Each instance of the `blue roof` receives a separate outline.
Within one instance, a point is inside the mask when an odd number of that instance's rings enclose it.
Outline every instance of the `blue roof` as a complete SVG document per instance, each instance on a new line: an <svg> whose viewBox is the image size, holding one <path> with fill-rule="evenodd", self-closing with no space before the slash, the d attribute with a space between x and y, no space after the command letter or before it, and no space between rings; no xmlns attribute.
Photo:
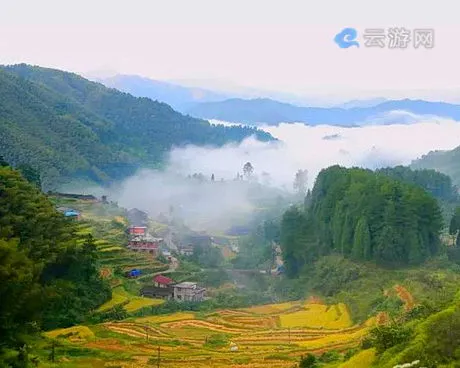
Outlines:
<svg viewBox="0 0 460 368"><path fill-rule="evenodd" d="M139 276L141 273L141 271L137 269L132 269L134 270L129 271L129 274L132 276Z"/></svg>
<svg viewBox="0 0 460 368"><path fill-rule="evenodd" d="M68 217L73 216L79 216L80 214L81 213L75 210L69 210L64 212L64 216Z"/></svg>

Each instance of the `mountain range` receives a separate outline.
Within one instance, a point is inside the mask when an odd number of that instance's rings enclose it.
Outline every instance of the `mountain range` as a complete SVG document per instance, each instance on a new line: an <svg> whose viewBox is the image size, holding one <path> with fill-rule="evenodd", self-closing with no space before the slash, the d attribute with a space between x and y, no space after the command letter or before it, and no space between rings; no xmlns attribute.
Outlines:
<svg viewBox="0 0 460 368"><path fill-rule="evenodd" d="M331 107L305 106L306 102L300 105L296 102L290 103L284 101L293 101L293 97L281 101L275 98L250 98L236 94L217 92L208 89L185 86L178 84L150 79L134 75L116 75L111 77L97 79L103 84L131 94L138 97L146 97L169 104L177 110L198 118L209 119L252 125L275 125L281 123L292 123L297 122L314 125L359 126L373 124L407 124L418 121L423 117L431 118L436 117L460 120L460 105L448 103L406 99L400 100L387 100L383 98L377 98L369 100L353 100L339 106Z"/></svg>
<svg viewBox="0 0 460 368"><path fill-rule="evenodd" d="M96 80L108 87L115 88L119 90L130 94L137 97L145 97L166 103L178 111L185 112L200 102L207 102L220 101L229 98L229 96L218 92L214 92L203 88L186 87L176 84L158 80L154 80L135 75L115 75L107 78L97 78Z"/></svg>
<svg viewBox="0 0 460 368"><path fill-rule="evenodd" d="M442 102L434 102L407 99L386 101L369 106L348 108L338 107L303 107L264 98L247 100L236 98L217 102L206 102L198 104L188 110L189 114L196 117L239 123L243 122L252 125L276 125L280 123L292 123L297 122L314 125L359 126L371 124L383 124L410 123L418 120L419 116L442 117L456 120L460 120L460 105L451 104Z"/></svg>
<svg viewBox="0 0 460 368"><path fill-rule="evenodd" d="M274 139L270 134L250 127L233 127L215 126L204 120L182 115L166 104L146 98L139 98L88 80L78 75L58 70L21 64L0 67L0 154L13 166L27 164L41 171L44 189L54 189L65 183L78 179L93 183L103 184L126 177L141 167L160 167L172 147L190 144L220 146L228 142L238 142L253 134L259 139L265 141Z"/></svg>

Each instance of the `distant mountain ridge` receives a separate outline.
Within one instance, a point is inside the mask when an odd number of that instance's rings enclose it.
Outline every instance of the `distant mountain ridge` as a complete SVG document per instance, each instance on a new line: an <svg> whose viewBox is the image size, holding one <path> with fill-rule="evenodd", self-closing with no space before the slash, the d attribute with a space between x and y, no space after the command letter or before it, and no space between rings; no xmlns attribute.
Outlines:
<svg viewBox="0 0 460 368"><path fill-rule="evenodd" d="M119 74L109 77L96 79L107 86L140 97L147 97L154 100L167 103L180 112L199 118L210 119L257 126L262 124L275 125L282 123L304 123L310 125L360 126L373 124L378 125L401 124L409 124L420 120L421 116L447 118L456 120L460 119L460 105L448 103L406 99L400 100L388 100L384 98L376 98L365 100L352 100L340 105L323 107L311 106L306 103L288 102L283 101L294 101L293 96L285 99L276 97L250 98L243 94L238 95L234 93L218 92L205 88L184 86L179 83L173 83L151 79L135 75L123 75ZM261 91L260 95L271 95Z"/></svg>
<svg viewBox="0 0 460 368"><path fill-rule="evenodd" d="M238 142L252 135L261 140L267 141L275 139L269 134L253 128L214 126L207 121L183 115L173 110L169 105L144 98L137 98L133 96L85 79L79 75L58 70L21 64L10 66L0 66L0 154L12 165L28 164L41 171L43 184L46 189L54 189L64 183L77 179L102 184L123 178L134 173L139 167L160 167L171 147L190 144L220 146L229 142Z"/></svg>
<svg viewBox="0 0 460 368"><path fill-rule="evenodd" d="M173 108L181 112L185 112L198 103L203 102L221 101L226 99L230 96L220 93L214 92L204 88L186 87L176 84L163 81L155 80L135 75L123 75L119 74L106 78L96 78L96 80L108 87L117 89L137 97L145 97L169 104Z"/></svg>
<svg viewBox="0 0 460 368"><path fill-rule="evenodd" d="M442 102L432 102L421 100L409 100L411 99L385 101L372 106L347 108L339 107L302 107L265 98L247 100L238 98L234 98L218 102L205 102L195 105L187 111L190 115L201 118L212 119L231 122L244 123L257 126L263 124L275 125L281 123L291 123L298 122L313 125L357 126L375 123L380 124L409 123L415 120L414 115L427 115L460 120L460 105L451 104Z"/></svg>

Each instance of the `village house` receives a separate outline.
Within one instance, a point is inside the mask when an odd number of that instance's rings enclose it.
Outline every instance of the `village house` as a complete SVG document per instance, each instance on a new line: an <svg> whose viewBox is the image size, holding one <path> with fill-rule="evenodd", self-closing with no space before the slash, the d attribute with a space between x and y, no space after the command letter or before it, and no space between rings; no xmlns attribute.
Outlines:
<svg viewBox="0 0 460 368"><path fill-rule="evenodd" d="M169 261L173 260L172 259L172 255L171 251L163 249L160 249L160 254L164 257Z"/></svg>
<svg viewBox="0 0 460 368"><path fill-rule="evenodd" d="M80 220L81 216L81 215L80 211L75 210L75 209L63 207L58 207L57 210L62 213L67 218L78 220Z"/></svg>
<svg viewBox="0 0 460 368"><path fill-rule="evenodd" d="M156 275L153 279L153 286L146 286L141 289L141 295L153 298L160 298L168 300L173 300L181 302L185 301L190 302L200 302L204 300L206 289L200 287L194 282L185 282L174 284L174 280L162 275Z"/></svg>
<svg viewBox="0 0 460 368"><path fill-rule="evenodd" d="M128 249L135 251L145 252L150 253L156 256L159 254L159 250L161 243L162 239L160 238L141 238L139 239L132 239L128 241Z"/></svg>
<svg viewBox="0 0 460 368"><path fill-rule="evenodd" d="M129 235L134 236L145 236L147 233L147 227L143 226L130 226L128 229L128 231Z"/></svg>
<svg viewBox="0 0 460 368"><path fill-rule="evenodd" d="M141 295L153 298L159 298L168 300L173 299L174 294L174 290L172 285L175 284L173 280L165 276L161 275L157 275L153 277L153 286L146 286L141 289Z"/></svg>
<svg viewBox="0 0 460 368"><path fill-rule="evenodd" d="M205 248L206 247L210 247L212 244L213 238L205 233L206 232L201 232L199 233L190 234L186 236L185 236L182 242L189 245L196 247L196 246Z"/></svg>
<svg viewBox="0 0 460 368"><path fill-rule="evenodd" d="M192 256L194 253L194 247L191 245L182 245L178 247L178 251L180 255L188 256Z"/></svg>
<svg viewBox="0 0 460 368"><path fill-rule="evenodd" d="M173 288L171 287L162 287L148 286L144 286L141 290L141 296L146 297L169 300L173 299Z"/></svg>
<svg viewBox="0 0 460 368"><path fill-rule="evenodd" d="M149 221L149 218L147 213L135 208L128 210L127 214L128 220L131 225L142 227L147 226Z"/></svg>
<svg viewBox="0 0 460 368"><path fill-rule="evenodd" d="M204 300L206 289L204 288L198 287L197 283L193 282L182 282L174 285L174 300L181 301L200 302Z"/></svg>
<svg viewBox="0 0 460 368"><path fill-rule="evenodd" d="M67 193L51 192L53 191L47 193L50 195L54 195L53 196L61 198L74 199L83 200L87 202L93 203L97 203L99 201L98 200L95 196L91 195L77 194Z"/></svg>
<svg viewBox="0 0 460 368"><path fill-rule="evenodd" d="M161 275L156 275L153 279L154 286L160 288L167 288L174 284L174 281L171 279L165 276Z"/></svg>

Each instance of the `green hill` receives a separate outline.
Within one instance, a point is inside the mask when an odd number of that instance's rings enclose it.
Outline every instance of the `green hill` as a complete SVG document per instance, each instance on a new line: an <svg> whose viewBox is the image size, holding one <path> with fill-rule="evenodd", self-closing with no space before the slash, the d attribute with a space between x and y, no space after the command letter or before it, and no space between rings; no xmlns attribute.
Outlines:
<svg viewBox="0 0 460 368"><path fill-rule="evenodd" d="M423 156L419 159L412 162L411 167L418 169L433 169L450 176L452 180L455 185L460 186L460 146L450 151L433 151Z"/></svg>
<svg viewBox="0 0 460 368"><path fill-rule="evenodd" d="M42 181L45 189L53 189L76 178L98 183L105 183L131 175L138 167L158 167L171 147L189 144L219 146L231 141L239 141L251 135L265 141L273 139L269 134L252 128L213 126L209 122L180 114L167 105L145 98L138 98L87 80L75 74L56 70L20 64L0 67L0 154L13 165L28 164L39 169L43 176Z"/></svg>
<svg viewBox="0 0 460 368"><path fill-rule="evenodd" d="M432 151L418 159L412 162L411 167L415 169L432 169L438 171L451 177L453 182L456 186L460 186L460 146L450 151Z"/></svg>

